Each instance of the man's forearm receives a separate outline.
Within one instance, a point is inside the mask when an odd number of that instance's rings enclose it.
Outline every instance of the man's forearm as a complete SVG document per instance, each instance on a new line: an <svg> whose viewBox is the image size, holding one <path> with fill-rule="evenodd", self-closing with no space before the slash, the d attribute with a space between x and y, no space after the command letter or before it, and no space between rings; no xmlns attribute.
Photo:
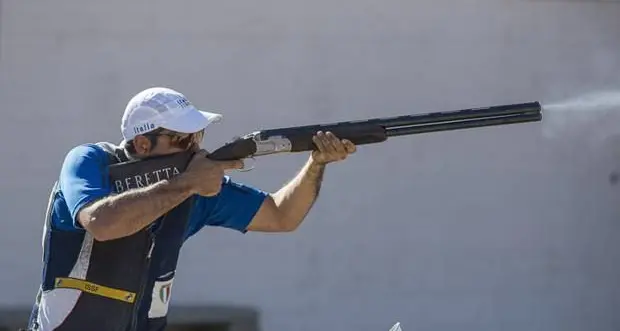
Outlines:
<svg viewBox="0 0 620 331"><path fill-rule="evenodd" d="M315 163L311 157L298 174L288 183L278 191L272 195L282 218L283 226L288 229L294 229L298 227L310 210L318 197L321 187L326 165Z"/></svg>
<svg viewBox="0 0 620 331"><path fill-rule="evenodd" d="M188 180L181 175L170 180L161 181L147 187L127 191L117 195L110 196L100 200L85 208L81 213L83 226L92 232L95 237L100 240L111 240L131 235L139 231L188 198L193 194Z"/></svg>

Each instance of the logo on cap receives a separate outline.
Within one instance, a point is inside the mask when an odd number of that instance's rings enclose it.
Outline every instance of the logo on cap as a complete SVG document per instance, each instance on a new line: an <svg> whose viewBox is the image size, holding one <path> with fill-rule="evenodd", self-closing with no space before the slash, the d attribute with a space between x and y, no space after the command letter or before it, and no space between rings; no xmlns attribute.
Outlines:
<svg viewBox="0 0 620 331"><path fill-rule="evenodd" d="M140 125L133 128L135 134L139 134L150 131L154 129L155 129L155 124L151 123L147 123Z"/></svg>
<svg viewBox="0 0 620 331"><path fill-rule="evenodd" d="M191 103L185 98L181 98L176 100L176 103L183 108L191 106Z"/></svg>

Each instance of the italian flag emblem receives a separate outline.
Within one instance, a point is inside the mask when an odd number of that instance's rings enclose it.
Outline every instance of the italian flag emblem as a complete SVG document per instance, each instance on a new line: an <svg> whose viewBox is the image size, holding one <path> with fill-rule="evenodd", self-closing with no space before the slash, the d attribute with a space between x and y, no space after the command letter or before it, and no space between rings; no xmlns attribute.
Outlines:
<svg viewBox="0 0 620 331"><path fill-rule="evenodd" d="M170 297L171 289L171 283L170 283L162 286L161 287L159 293L160 300L164 303L167 303Z"/></svg>

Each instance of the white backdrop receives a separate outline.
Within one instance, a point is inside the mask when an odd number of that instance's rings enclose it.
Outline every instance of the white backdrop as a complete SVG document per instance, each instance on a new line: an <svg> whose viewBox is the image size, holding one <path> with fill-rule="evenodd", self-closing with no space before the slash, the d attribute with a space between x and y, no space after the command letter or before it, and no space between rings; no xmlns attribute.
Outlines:
<svg viewBox="0 0 620 331"><path fill-rule="evenodd" d="M124 105L133 94L148 86L163 85L183 91L198 106L223 112L225 120L210 130L205 146L214 148L232 137L255 129L532 101L554 101L595 91L620 89L620 3L614 2L503 1L287 0L220 2L200 0L150 1L3 0L1 5L0 40L0 85L2 156L2 181L0 207L4 214L0 242L0 305L31 304L40 274L40 240L46 199L66 151L78 143L120 139L119 124ZM183 253L172 303L237 303L259 306L264 330L386 330L398 320L406 331L447 330L609 331L620 329L620 257L618 188L607 181L609 173L620 167L620 158L613 143L589 149L544 137L541 123L396 138L382 145L364 146L349 161L329 168L320 200L299 231L288 235L244 234L209 228L189 242ZM239 180L271 190L278 188L304 163L305 154L261 158L253 172L232 175Z"/></svg>

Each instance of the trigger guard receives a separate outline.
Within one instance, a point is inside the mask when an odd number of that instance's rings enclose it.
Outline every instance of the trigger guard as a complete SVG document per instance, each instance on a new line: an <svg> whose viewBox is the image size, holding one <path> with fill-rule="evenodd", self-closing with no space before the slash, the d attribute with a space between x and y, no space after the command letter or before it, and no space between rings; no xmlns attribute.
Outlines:
<svg viewBox="0 0 620 331"><path fill-rule="evenodd" d="M246 160L250 159L254 161L253 163L252 161L252 167L248 169L246 166L246 161L244 161L244 168L237 170L240 172L246 172L250 171L254 169L255 159L254 157L249 157L251 158L247 158Z"/></svg>

